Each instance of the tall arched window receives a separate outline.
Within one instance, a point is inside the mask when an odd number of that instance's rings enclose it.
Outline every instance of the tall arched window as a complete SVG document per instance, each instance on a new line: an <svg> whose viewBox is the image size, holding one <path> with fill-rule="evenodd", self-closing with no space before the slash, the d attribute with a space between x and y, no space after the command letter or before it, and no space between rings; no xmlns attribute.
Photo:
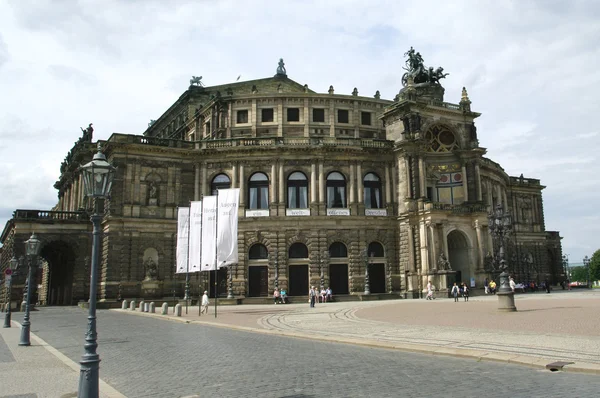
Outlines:
<svg viewBox="0 0 600 398"><path fill-rule="evenodd" d="M346 208L346 181L344 177L341 173L337 172L331 172L327 177L327 208Z"/></svg>
<svg viewBox="0 0 600 398"><path fill-rule="evenodd" d="M268 252L266 247L262 244L254 244L250 249L248 255L249 260L267 259L268 257Z"/></svg>
<svg viewBox="0 0 600 398"><path fill-rule="evenodd" d="M346 245L340 242L335 242L330 245L329 250L329 254L330 258L344 258L348 257L347 253L347 249Z"/></svg>
<svg viewBox="0 0 600 398"><path fill-rule="evenodd" d="M288 192L287 203L287 207L291 209L304 209L308 208L308 182L307 178L303 173L299 172L293 172L288 178L288 182L287 186Z"/></svg>
<svg viewBox="0 0 600 398"><path fill-rule="evenodd" d="M384 257L384 249L382 245L378 242L372 242L368 245L368 249L369 257Z"/></svg>
<svg viewBox="0 0 600 398"><path fill-rule="evenodd" d="M220 189L227 189L231 188L231 182L229 177L225 174L219 174L213 178L211 185L211 194L213 195L217 195L217 190Z"/></svg>
<svg viewBox="0 0 600 398"><path fill-rule="evenodd" d="M268 209L269 203L268 205L269 183L268 178L266 174L262 173L255 173L250 177L249 184L248 192L249 204L249 209Z"/></svg>
<svg viewBox="0 0 600 398"><path fill-rule="evenodd" d="M368 173L364 178L364 200L365 208L372 209L378 209L383 207L382 198L382 186L380 178L376 174L372 173Z"/></svg>
<svg viewBox="0 0 600 398"><path fill-rule="evenodd" d="M299 243L295 243L290 246L288 253L290 259L295 258L308 258L308 249L305 244Z"/></svg>

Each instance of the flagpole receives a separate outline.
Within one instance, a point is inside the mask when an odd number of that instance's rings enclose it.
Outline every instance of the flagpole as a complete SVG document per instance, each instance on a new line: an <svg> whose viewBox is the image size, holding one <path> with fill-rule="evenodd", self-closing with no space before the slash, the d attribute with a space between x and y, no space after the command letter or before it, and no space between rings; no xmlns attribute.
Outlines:
<svg viewBox="0 0 600 398"><path fill-rule="evenodd" d="M199 296L198 305L199 311L198 315L201 316L201 304L203 292L202 293L203 289L200 289L200 285L199 288ZM202 232L200 234L201 245L200 243L200 269L199 271L201 276L202 268ZM203 215L204 213L204 207L203 194L200 195L200 200L202 201L201 208L201 214ZM202 215L200 218L200 231L202 231L202 221L203 216Z"/></svg>
<svg viewBox="0 0 600 398"><path fill-rule="evenodd" d="M189 289L189 273L190 251L190 247L189 242L190 244L191 216L191 200L189 203L189 207L190 211L188 215L188 244L187 251L188 249L187 257L187 261L186 280L185 285L184 298L186 302L186 316L188 313Z"/></svg>
<svg viewBox="0 0 600 398"><path fill-rule="evenodd" d="M217 313L218 291L218 268L217 264L218 260L218 212L219 210L218 205L218 201L219 191L217 188L216 193L216 201L215 224L215 279L215 305L214 314L217 319Z"/></svg>

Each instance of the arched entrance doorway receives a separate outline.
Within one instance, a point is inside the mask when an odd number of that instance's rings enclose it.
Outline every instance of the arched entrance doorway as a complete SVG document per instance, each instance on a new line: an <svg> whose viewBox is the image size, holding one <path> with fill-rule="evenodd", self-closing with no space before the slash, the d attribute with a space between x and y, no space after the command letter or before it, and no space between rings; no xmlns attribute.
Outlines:
<svg viewBox="0 0 600 398"><path fill-rule="evenodd" d="M268 288L268 249L262 244L254 244L250 249L248 255L249 262L248 265L249 268L248 273L248 297L266 297L269 295Z"/></svg>
<svg viewBox="0 0 600 398"><path fill-rule="evenodd" d="M289 265L289 269L288 273L289 277L289 287L288 296L307 296L309 289L308 248L303 243L295 243L290 246L288 253Z"/></svg>
<svg viewBox="0 0 600 398"><path fill-rule="evenodd" d="M330 260L329 271L330 287L334 295L349 294L348 262L347 248L342 242L333 242L329 248L329 254Z"/></svg>
<svg viewBox="0 0 600 398"><path fill-rule="evenodd" d="M386 293L386 288L385 261L385 256L383 246L378 242L371 242L368 247L369 263L369 275L370 293Z"/></svg>
<svg viewBox="0 0 600 398"><path fill-rule="evenodd" d="M48 264L47 268L43 268L46 275L38 278L38 283L44 282L39 293L46 297L39 297L39 302L45 302L46 305L70 305L74 304L74 294L73 289L74 275L75 255L71 246L67 243L63 241L56 241L46 244L41 251L40 256L46 260ZM89 278L84 278L84 292L89 292ZM89 276L89 269L83 274Z"/></svg>
<svg viewBox="0 0 600 398"><path fill-rule="evenodd" d="M473 275L471 269L469 258L469 248L467 239L463 232L456 230L454 230L447 235L448 251L449 251L448 255L451 268L456 272L456 283L466 282L469 287L470 279Z"/></svg>

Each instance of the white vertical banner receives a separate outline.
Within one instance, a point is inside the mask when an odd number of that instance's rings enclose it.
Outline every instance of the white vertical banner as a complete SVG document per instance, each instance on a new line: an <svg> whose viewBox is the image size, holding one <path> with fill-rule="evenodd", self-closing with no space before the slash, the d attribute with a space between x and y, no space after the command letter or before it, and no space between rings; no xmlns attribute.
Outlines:
<svg viewBox="0 0 600 398"><path fill-rule="evenodd" d="M216 226L217 204L217 196L207 196L203 198L202 205L202 218L201 261L201 271L210 271L215 269L216 239Z"/></svg>
<svg viewBox="0 0 600 398"><path fill-rule="evenodd" d="M202 227L202 201L194 201L190 203L190 219L189 246L189 272L191 273L200 272L201 258Z"/></svg>
<svg viewBox="0 0 600 398"><path fill-rule="evenodd" d="M177 235L176 258L176 273L188 273L188 253L189 221L189 207L179 207L177 214Z"/></svg>
<svg viewBox="0 0 600 398"><path fill-rule="evenodd" d="M221 189L218 192L217 243L217 253L218 267L227 266L238 262L238 218L239 196L239 188Z"/></svg>

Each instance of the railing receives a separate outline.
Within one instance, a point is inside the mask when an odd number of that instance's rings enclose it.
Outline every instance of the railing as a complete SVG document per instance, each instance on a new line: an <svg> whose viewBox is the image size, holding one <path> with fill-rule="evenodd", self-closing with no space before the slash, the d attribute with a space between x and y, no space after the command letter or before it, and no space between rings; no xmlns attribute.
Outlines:
<svg viewBox="0 0 600 398"><path fill-rule="evenodd" d="M190 149L194 148L194 142L190 141L186 141L175 139L164 138L154 137L149 137L137 135L114 134L110 137L109 142L122 143L142 144L145 145L159 146L177 148L185 148Z"/></svg>
<svg viewBox="0 0 600 398"><path fill-rule="evenodd" d="M479 212L488 213L487 205L479 204L449 204L438 202L431 202L430 205L429 210L450 211L455 214L467 214Z"/></svg>
<svg viewBox="0 0 600 398"><path fill-rule="evenodd" d="M55 211L33 210L23 210L19 209L14 211L13 216L14 220L61 220L78 221L82 220L87 221L86 213L78 211Z"/></svg>
<svg viewBox="0 0 600 398"><path fill-rule="evenodd" d="M461 110L460 105L441 101L433 100L429 102L431 105L439 107L442 107L453 110Z"/></svg>

